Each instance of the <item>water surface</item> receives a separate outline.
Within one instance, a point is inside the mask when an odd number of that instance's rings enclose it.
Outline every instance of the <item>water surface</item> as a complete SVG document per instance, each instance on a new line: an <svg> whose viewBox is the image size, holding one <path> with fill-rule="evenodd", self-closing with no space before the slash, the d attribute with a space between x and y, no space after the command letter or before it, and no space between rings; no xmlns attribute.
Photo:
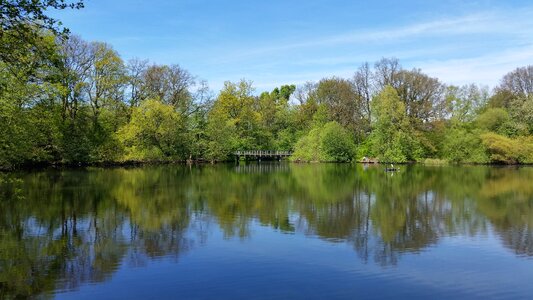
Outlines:
<svg viewBox="0 0 533 300"><path fill-rule="evenodd" d="M381 167L343 164L306 164L264 163L258 164L191 166L154 166L128 168L39 171L0 175L0 299L34 296L64 299L279 299L431 298L530 299L533 293L533 167L509 168L479 166L449 167L408 166L397 173L385 173Z"/></svg>

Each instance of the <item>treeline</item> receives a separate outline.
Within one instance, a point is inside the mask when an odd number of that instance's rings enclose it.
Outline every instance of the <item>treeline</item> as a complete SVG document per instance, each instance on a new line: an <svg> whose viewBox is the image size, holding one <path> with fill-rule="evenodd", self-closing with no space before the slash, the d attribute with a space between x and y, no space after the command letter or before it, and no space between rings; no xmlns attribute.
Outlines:
<svg viewBox="0 0 533 300"><path fill-rule="evenodd" d="M64 36L39 31L31 41L24 40L18 30L3 30L0 39L2 46L0 60L0 168L7 169L24 165L56 163L86 163L140 161L227 160L233 151L251 149L294 150L293 161L354 161L368 156L384 162L405 162L432 159L466 163L533 163L533 66L518 68L503 77L499 86L492 91L478 85L456 86L447 85L417 69L406 70L393 58L385 58L373 64L365 63L349 78L332 77L299 86L285 85L257 96L250 81L226 82L216 96L205 83L178 65L160 65L137 59L125 62L110 44L86 41L74 35Z"/></svg>

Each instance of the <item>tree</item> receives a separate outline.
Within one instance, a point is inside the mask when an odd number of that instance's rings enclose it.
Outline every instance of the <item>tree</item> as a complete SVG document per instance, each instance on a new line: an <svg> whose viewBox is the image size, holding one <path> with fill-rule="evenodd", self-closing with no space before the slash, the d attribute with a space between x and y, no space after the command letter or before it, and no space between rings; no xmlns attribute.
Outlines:
<svg viewBox="0 0 533 300"><path fill-rule="evenodd" d="M334 78L324 79L319 82L315 94L315 98L318 104L322 104L326 105L331 120L336 121L351 132L355 138L361 138L368 128L368 124L365 118L364 104L361 98L356 92L352 83L348 80L332 77Z"/></svg>
<svg viewBox="0 0 533 300"><path fill-rule="evenodd" d="M496 163L514 164L519 163L528 163L532 161L533 157L533 140L529 139L513 139L491 132L481 134L481 137L483 144L486 148L491 162Z"/></svg>
<svg viewBox="0 0 533 300"><path fill-rule="evenodd" d="M126 68L127 72L127 92L129 96L128 100L130 107L134 107L138 106L143 98L142 92L143 80L143 76L146 71L148 63L148 60L142 60L134 58L128 61Z"/></svg>
<svg viewBox="0 0 533 300"><path fill-rule="evenodd" d="M51 8L59 10L70 8L75 9L79 9L83 8L83 1L72 2L63 0L41 0L29 1L3 0L0 4L0 26L1 30L12 30L30 24L38 26L44 29L50 30L56 33L60 33L61 22L46 15L45 12Z"/></svg>
<svg viewBox="0 0 533 300"><path fill-rule="evenodd" d="M207 81L201 80L198 85L198 88L193 96L194 100L192 106L193 108L191 113L187 119L187 127L191 138L190 153L190 157L201 158L205 158L207 149L207 130L209 113L212 109L213 105L213 95L208 86Z"/></svg>
<svg viewBox="0 0 533 300"><path fill-rule="evenodd" d="M339 123L335 122L328 122L323 128L320 135L321 141L321 149L324 153L328 161L345 162L349 162L354 158L355 150L355 145L352 137L349 131L342 127Z"/></svg>
<svg viewBox="0 0 533 300"><path fill-rule="evenodd" d="M164 103L173 106L183 114L189 114L191 109L192 101L192 96L189 89L195 85L195 78L189 72L178 65L174 64L169 66L165 65L153 65L148 67L143 73L143 86L142 93L144 98L158 99Z"/></svg>
<svg viewBox="0 0 533 300"><path fill-rule="evenodd" d="M397 91L400 98L405 104L406 112L413 124L430 121L443 117L445 105L444 98L444 87L437 78L433 78L421 72L420 68L409 71L402 70L396 74L397 81L393 85Z"/></svg>
<svg viewBox="0 0 533 300"><path fill-rule="evenodd" d="M295 145L291 160L299 162L301 161L306 162L315 162L324 161L323 153L320 148L320 128L313 128L305 135L300 138Z"/></svg>
<svg viewBox="0 0 533 300"><path fill-rule="evenodd" d="M118 135L120 140L126 149L125 160L152 160L183 159L187 158L189 141L183 116L179 113L171 106L155 100L150 99L143 102L138 108L134 108L130 122L125 126L119 130Z"/></svg>
<svg viewBox="0 0 533 300"><path fill-rule="evenodd" d="M94 42L90 45L91 57L91 61L86 86L88 99L92 109L95 123L97 122L101 109L105 108L113 110L123 102L124 88L126 81L126 72L124 64L118 53L105 43Z"/></svg>
<svg viewBox="0 0 533 300"><path fill-rule="evenodd" d="M124 64L118 53L107 44L95 42L89 43L76 36L72 36L67 40L61 40L61 60L59 66L59 90L61 106L63 147L66 161L74 162L112 160L117 159L120 153L114 133L127 121L128 114L124 99L124 90L127 78Z"/></svg>
<svg viewBox="0 0 533 300"><path fill-rule="evenodd" d="M24 53L25 66L18 68L8 67L8 63L0 61L0 169L14 167L27 163L40 163L44 161L55 161L59 155L58 142L59 138L58 123L56 116L57 106L54 100L57 95L57 79L58 71L55 62L50 61L51 57L45 57L38 55L33 51ZM50 35L45 35L38 42L35 47L46 49L52 53L57 52L57 46L54 37Z"/></svg>
<svg viewBox="0 0 533 300"><path fill-rule="evenodd" d="M473 130L462 124L457 124L448 129L447 130L444 136L443 147L441 157L449 161L459 163L487 163L489 159L486 153L486 149L481 140L479 130Z"/></svg>
<svg viewBox="0 0 533 300"><path fill-rule="evenodd" d="M480 110L486 106L488 102L489 94L487 87L480 87L473 84L471 85L465 85L460 87L456 86L448 86L445 93L446 113L447 117L455 122L472 122L478 113L479 114Z"/></svg>
<svg viewBox="0 0 533 300"><path fill-rule="evenodd" d="M373 80L374 80L375 89L379 91L383 90L387 86L396 87L397 79L398 74L402 69L398 59L396 58L383 58L374 64Z"/></svg>
<svg viewBox="0 0 533 300"><path fill-rule="evenodd" d="M419 158L421 150L410 128L409 120L406 114L405 105L399 97L395 89L390 86L386 86L373 100L372 107L374 118L373 130L369 138L373 155L378 157L381 162L405 162Z"/></svg>
<svg viewBox="0 0 533 300"><path fill-rule="evenodd" d="M502 79L500 84L497 90L505 90L511 92L513 95L525 97L533 95L533 65L529 65L524 67L520 67L511 72L507 73Z"/></svg>
<svg viewBox="0 0 533 300"><path fill-rule="evenodd" d="M337 122L333 121L323 124L319 123L310 130L308 134L299 139L295 146L294 152L291 159L295 161L299 161L316 162L320 161L325 162L349 162L354 158L355 146L351 134Z"/></svg>
<svg viewBox="0 0 533 300"><path fill-rule="evenodd" d="M232 145L237 149L245 150L250 149L261 149L269 147L269 139L261 129L261 116L258 110L258 104L255 97L252 95L253 89L251 81L241 80L239 83L225 82L224 87L221 91L214 104L213 110L218 120L224 120L228 121L234 125L239 138L236 145Z"/></svg>
<svg viewBox="0 0 533 300"><path fill-rule="evenodd" d="M62 111L62 119L70 118L72 120L76 120L78 111L82 105L88 98L85 93L87 92L87 81L90 75L93 64L93 60L92 49L89 43L76 36L72 36L67 40L62 40L60 49L61 61L59 66L60 72L60 87Z"/></svg>
<svg viewBox="0 0 533 300"><path fill-rule="evenodd" d="M372 73L370 69L369 64L365 61L356 72L353 77L353 83L356 94L361 99L358 101L362 103L364 113L366 118L368 122L370 122L371 116L371 101L373 94L372 77Z"/></svg>
<svg viewBox="0 0 533 300"><path fill-rule="evenodd" d="M501 108L490 108L478 116L476 121L479 128L490 131L497 132L502 132L506 123L510 121L510 117L509 113L505 110Z"/></svg>
<svg viewBox="0 0 533 300"><path fill-rule="evenodd" d="M50 52L42 51L43 47L35 47L42 42L42 31L50 32L54 35L59 35L66 37L68 33L68 29L62 27L60 22L46 14L47 10L54 9L59 10L68 9L79 9L83 8L83 0L73 2L64 0L36 0L30 1L8 0L2 0L0 3L0 60L14 66L19 67L24 65L23 58L27 52L32 51L43 58L48 56Z"/></svg>
<svg viewBox="0 0 533 300"><path fill-rule="evenodd" d="M284 85L279 88L275 88L270 92L263 92L257 100L258 102L258 111L260 115L261 124L262 128L260 130L264 132L264 136L267 140L264 144L269 146L272 149L283 150L287 150L291 149L294 142L294 138L295 128L291 128L293 124L292 123L291 114L289 104L289 100L296 87L293 85Z"/></svg>
<svg viewBox="0 0 533 300"><path fill-rule="evenodd" d="M238 149L238 135L234 120L228 118L223 114L221 110L214 109L210 112L206 132L207 147L206 152L206 158L211 161L225 161L232 152L233 151Z"/></svg>

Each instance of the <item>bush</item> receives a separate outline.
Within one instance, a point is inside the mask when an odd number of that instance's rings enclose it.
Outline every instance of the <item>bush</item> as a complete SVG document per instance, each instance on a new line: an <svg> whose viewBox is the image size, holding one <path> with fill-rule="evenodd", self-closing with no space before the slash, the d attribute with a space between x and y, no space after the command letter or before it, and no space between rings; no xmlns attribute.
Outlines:
<svg viewBox="0 0 533 300"><path fill-rule="evenodd" d="M132 114L131 121L125 126L119 130L118 135L119 139L124 146L126 154L125 160L139 160L182 159L186 158L187 148L188 144L185 129L184 119L172 106L164 104L156 100L147 100L142 103L140 107L134 109Z"/></svg>
<svg viewBox="0 0 533 300"><path fill-rule="evenodd" d="M481 134L481 139L486 147L490 157L491 162L498 163L512 164L521 163L528 163L533 162L533 142L529 139L525 138L517 139L512 139L492 132Z"/></svg>
<svg viewBox="0 0 533 300"><path fill-rule="evenodd" d="M351 161L354 157L355 153L355 145L349 132L336 122L329 122L322 128L313 128L307 135L303 137L296 143L295 150L291 158L293 161L320 161L343 162Z"/></svg>
<svg viewBox="0 0 533 300"><path fill-rule="evenodd" d="M483 144L478 131L470 131L464 128L452 128L446 133L443 148L443 157L451 162L474 163L485 163L489 162L485 146Z"/></svg>
<svg viewBox="0 0 533 300"><path fill-rule="evenodd" d="M314 127L309 133L298 140L295 146L294 152L292 156L291 155L291 160L296 161L316 162L325 160L322 156L322 152L320 148L320 129Z"/></svg>
<svg viewBox="0 0 533 300"><path fill-rule="evenodd" d="M320 134L321 148L322 152L328 161L347 162L352 160L354 156L355 152L355 145L348 131L342 127L339 123L335 122L330 122L325 125Z"/></svg>
<svg viewBox="0 0 533 300"><path fill-rule="evenodd" d="M486 130L495 132L499 132L504 129L504 124L510 121L510 117L509 113L505 110L501 108L490 108L483 113L478 116L477 121L478 127Z"/></svg>

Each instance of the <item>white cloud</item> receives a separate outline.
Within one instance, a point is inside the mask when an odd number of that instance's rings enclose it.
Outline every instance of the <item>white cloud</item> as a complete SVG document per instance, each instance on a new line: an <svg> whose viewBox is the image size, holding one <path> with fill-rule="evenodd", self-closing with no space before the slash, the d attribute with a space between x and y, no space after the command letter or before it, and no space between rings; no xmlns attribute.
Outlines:
<svg viewBox="0 0 533 300"><path fill-rule="evenodd" d="M533 21L530 17L533 12L529 9L520 11L498 12L481 12L464 16L442 18L435 20L421 22L392 28L356 30L334 35L318 37L311 40L301 40L287 44L282 41L269 41L269 44L275 44L281 46L258 46L250 48L241 48L237 51L233 51L229 54L214 57L213 61L224 63L256 57L264 57L293 50L324 48L332 48L344 45L354 45L365 47L367 43L382 44L391 44L400 40L404 40L428 37L432 38L477 35L494 35L503 34L520 40L529 39L533 36ZM291 37L291 40L298 40L298 37Z"/></svg>
<svg viewBox="0 0 533 300"><path fill-rule="evenodd" d="M518 67L533 64L533 44L528 45L505 50L501 52L490 53L482 56L466 58L424 61L413 62L413 64L420 68L429 75L437 77L444 82L458 85L472 83L481 83L492 87L496 86L504 75Z"/></svg>

